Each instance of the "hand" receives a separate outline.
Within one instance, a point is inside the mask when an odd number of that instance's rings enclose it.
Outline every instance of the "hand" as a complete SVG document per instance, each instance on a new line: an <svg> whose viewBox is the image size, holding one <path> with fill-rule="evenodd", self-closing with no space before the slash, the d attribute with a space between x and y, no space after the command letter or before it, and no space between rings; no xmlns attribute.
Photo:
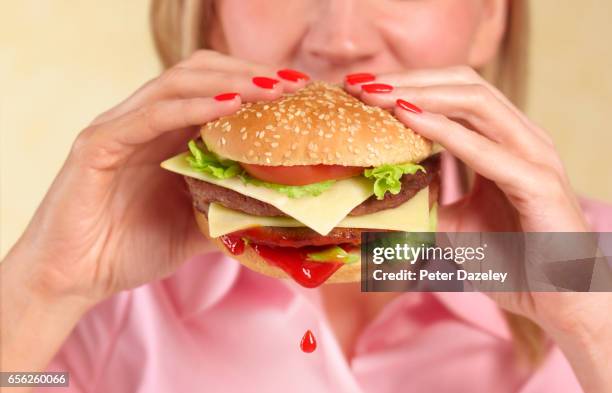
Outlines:
<svg viewBox="0 0 612 393"><path fill-rule="evenodd" d="M551 139L542 129L532 123L497 90L469 68L460 67L448 69L413 71L395 74L377 75L375 83L388 85L368 87L361 84L345 85L348 91L368 104L393 109L397 118L416 132L439 143L473 170L476 175L473 189L461 201L439 209L439 230L453 232L521 231L530 232L575 232L588 231L588 227ZM611 334L604 337L601 333L612 331L612 318L604 311L612 308L612 295L605 293L524 293L493 293L489 294L501 307L529 318L539 324L563 346L570 348L582 347L583 351L593 350L596 340L612 343ZM413 104L402 107L396 103L399 98Z"/></svg>
<svg viewBox="0 0 612 393"><path fill-rule="evenodd" d="M181 177L162 170L159 165L161 161L186 149L186 142L198 134L197 126L236 111L242 101L269 100L276 99L285 91L292 91L304 85L303 79L296 82L284 80L267 88L255 85L252 80L253 75L275 76L269 69L208 51L199 51L186 60L147 83L125 101L101 115L78 136L66 161L24 234L6 260L19 257L24 279L36 278L34 282L52 296L59 293L79 294L95 302L117 291L134 287L169 274L183 261L204 248L207 244L194 222L192 208ZM236 92L240 95L232 99L221 101L212 97L224 92Z"/></svg>

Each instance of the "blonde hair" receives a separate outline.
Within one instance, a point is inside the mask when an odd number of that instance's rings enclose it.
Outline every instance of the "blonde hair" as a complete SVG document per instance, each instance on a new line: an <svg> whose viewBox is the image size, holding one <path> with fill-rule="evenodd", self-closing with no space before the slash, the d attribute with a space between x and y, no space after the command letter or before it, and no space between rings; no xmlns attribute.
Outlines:
<svg viewBox="0 0 612 393"><path fill-rule="evenodd" d="M151 8L151 26L157 52L164 68L169 68L188 56L196 50L209 47L206 29L213 15L213 0L153 0ZM527 73L529 22L529 14L526 0L508 0L509 8L506 31L496 58L484 68L478 71L499 89L518 107L524 107L527 81ZM546 342L544 333L537 325L525 317L509 312L503 312L512 333L519 359L524 359L533 367L540 362L546 352Z"/></svg>

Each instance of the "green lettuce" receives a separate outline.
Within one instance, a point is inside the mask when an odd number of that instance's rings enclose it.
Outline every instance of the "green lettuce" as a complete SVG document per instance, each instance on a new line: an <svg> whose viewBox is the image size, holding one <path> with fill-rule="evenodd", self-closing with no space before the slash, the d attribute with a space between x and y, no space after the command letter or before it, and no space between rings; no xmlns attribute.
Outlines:
<svg viewBox="0 0 612 393"><path fill-rule="evenodd" d="M292 186L266 182L252 177L246 173L243 169L237 162L227 159L223 159L198 144L192 140L188 144L191 155L186 158L188 162L193 169L204 173L219 179L226 179L238 176L246 184L251 184L256 186L269 188L286 195L290 198L300 198L310 196L317 196L331 187L336 181L331 180L300 186Z"/></svg>
<svg viewBox="0 0 612 393"><path fill-rule="evenodd" d="M269 188L286 195L290 198L300 198L310 196L317 196L331 187L336 182L333 180L324 181L301 186L292 186L266 182L252 177L245 172L240 175L241 180L246 184L251 184L257 186Z"/></svg>
<svg viewBox="0 0 612 393"><path fill-rule="evenodd" d="M334 246L325 250L308 254L307 257L308 260L317 262L338 263L343 263L348 264L357 262L360 258L359 255L345 251L345 250L338 246Z"/></svg>
<svg viewBox="0 0 612 393"><path fill-rule="evenodd" d="M231 160L222 159L213 153L204 148L201 148L195 141L191 140L188 145L191 155L186 158L191 167L197 171L202 172L219 179L227 179L235 176L242 172L242 169L238 163Z"/></svg>
<svg viewBox="0 0 612 393"><path fill-rule="evenodd" d="M386 192L389 192L394 195L398 194L401 189L401 177L405 174L414 174L419 170L425 172L425 169L420 165L412 163L406 163L402 164L387 164L365 170L363 174L367 178L374 179L374 193L378 200L383 200Z"/></svg>

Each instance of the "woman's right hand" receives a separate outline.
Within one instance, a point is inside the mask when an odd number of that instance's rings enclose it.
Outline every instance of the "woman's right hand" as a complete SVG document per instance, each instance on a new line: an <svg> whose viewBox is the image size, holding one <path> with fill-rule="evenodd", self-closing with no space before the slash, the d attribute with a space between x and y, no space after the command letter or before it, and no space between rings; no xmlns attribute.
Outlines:
<svg viewBox="0 0 612 393"><path fill-rule="evenodd" d="M79 134L67 159L25 232L6 258L3 274L20 271L19 277L11 279L26 283L45 296L78 295L94 303L119 290L132 288L171 273L187 258L207 245L195 224L189 199L183 188L183 179L179 176L162 170L159 165L164 159L186 149L186 143L198 133L197 126L236 111L243 101L272 100L305 84L305 80L289 81L268 79L256 85L253 76L277 77L272 70L209 51L200 51L146 84L125 101L96 118L94 122ZM225 92L237 92L238 96L224 100L212 98Z"/></svg>

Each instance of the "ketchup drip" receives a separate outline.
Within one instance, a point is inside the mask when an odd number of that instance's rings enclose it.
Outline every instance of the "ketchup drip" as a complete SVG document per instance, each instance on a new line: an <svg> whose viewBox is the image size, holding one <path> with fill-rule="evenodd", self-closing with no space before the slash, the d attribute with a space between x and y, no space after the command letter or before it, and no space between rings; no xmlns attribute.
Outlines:
<svg viewBox="0 0 612 393"><path fill-rule="evenodd" d="M252 244L252 248L264 259L269 263L281 269L302 286L309 288L314 288L320 286L335 272L343 265L342 263L324 262L317 262L308 260L308 254L313 252L320 251L320 247L309 246L296 248L292 247L276 247L259 244ZM236 233L221 236L221 240L230 253L234 255L240 255L244 253L246 245L241 232L234 232ZM347 245L342 247L347 251L352 247Z"/></svg>
<svg viewBox="0 0 612 393"><path fill-rule="evenodd" d="M307 247L298 248L280 247L276 247L254 244L253 249L263 258L269 263L283 270L299 284L308 288L313 288L321 285L336 271L344 264L341 263L315 262L307 260L308 253L313 252L313 248Z"/></svg>
<svg viewBox="0 0 612 393"><path fill-rule="evenodd" d="M316 349L317 345L316 339L311 331L312 330L307 330L303 336L300 343L300 347L302 351L307 353L311 353Z"/></svg>
<svg viewBox="0 0 612 393"><path fill-rule="evenodd" d="M239 236L231 235L221 236L221 240L230 253L234 255L240 255L244 253L245 247L245 243L243 239Z"/></svg>

